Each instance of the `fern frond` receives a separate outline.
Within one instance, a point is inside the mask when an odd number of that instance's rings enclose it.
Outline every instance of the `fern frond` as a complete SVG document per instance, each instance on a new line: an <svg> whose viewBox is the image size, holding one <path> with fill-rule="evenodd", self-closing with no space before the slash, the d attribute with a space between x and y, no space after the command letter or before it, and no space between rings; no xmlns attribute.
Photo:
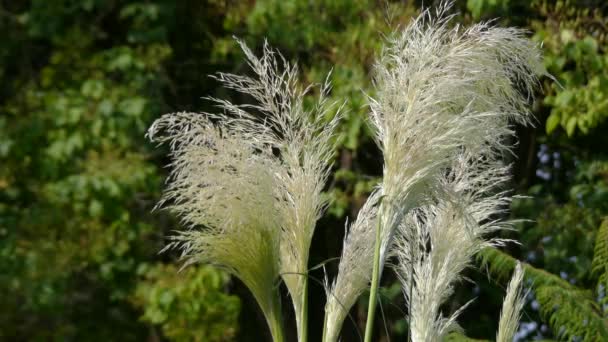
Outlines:
<svg viewBox="0 0 608 342"><path fill-rule="evenodd" d="M597 285L599 296L599 301L603 309L604 308L608 307L608 297L606 294L608 290L608 217L605 218L600 226L596 236L593 260L592 263L592 275L598 279ZM603 312L605 318L608 314L608 310L604 309Z"/></svg>
<svg viewBox="0 0 608 342"><path fill-rule="evenodd" d="M545 271L524 263L526 284L530 286L540 306L540 313L542 318L552 329L555 335L563 339L583 341L608 341L608 322L602 317L600 308L595 301L591 291L580 289L559 277ZM513 271L518 261L509 255L495 248L486 248L479 255L481 266L487 269L489 274L503 280L508 279L509 274Z"/></svg>

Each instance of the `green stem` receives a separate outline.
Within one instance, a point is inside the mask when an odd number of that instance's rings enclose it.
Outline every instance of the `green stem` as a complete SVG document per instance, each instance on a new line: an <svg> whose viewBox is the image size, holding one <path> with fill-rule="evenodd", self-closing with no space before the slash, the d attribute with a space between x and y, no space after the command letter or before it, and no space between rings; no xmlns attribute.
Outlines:
<svg viewBox="0 0 608 342"><path fill-rule="evenodd" d="M272 338L274 342L283 342L285 341L283 329L283 322L282 318L281 309L280 298L278 292L277 293L273 293L270 306L267 310L263 310L267 323L269 327Z"/></svg>
<svg viewBox="0 0 608 342"><path fill-rule="evenodd" d="M305 274L303 282L302 299L300 314L301 323L300 324L299 338L299 342L307 342L308 336L308 278L308 274Z"/></svg>
<svg viewBox="0 0 608 342"><path fill-rule="evenodd" d="M412 318L412 307L413 299L412 301L413 291L413 283L414 265L413 258L410 262L410 271L409 292L409 302L410 304L408 310L409 315L408 320L408 341L413 341L412 338L412 332L411 328ZM409 250L414 250L411 246Z"/></svg>
<svg viewBox="0 0 608 342"><path fill-rule="evenodd" d="M284 338L282 325L280 317L273 317L268 322L273 340L275 342L284 342Z"/></svg>
<svg viewBox="0 0 608 342"><path fill-rule="evenodd" d="M374 318L376 306L377 293L380 281L380 260L381 238L381 223L380 212L381 208L379 208L377 217L378 223L376 232L375 243L372 278L370 291L370 295L368 305L368 310L365 333L365 342L371 342L372 338L373 330Z"/></svg>
<svg viewBox="0 0 608 342"><path fill-rule="evenodd" d="M327 321L328 317L327 312L325 312L323 325L322 338L322 342L327 342Z"/></svg>

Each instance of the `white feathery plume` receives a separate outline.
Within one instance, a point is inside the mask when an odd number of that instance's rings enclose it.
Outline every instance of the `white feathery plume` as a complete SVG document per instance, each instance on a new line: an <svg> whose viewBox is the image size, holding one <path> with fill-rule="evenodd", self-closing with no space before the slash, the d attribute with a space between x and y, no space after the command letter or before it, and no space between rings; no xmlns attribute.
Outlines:
<svg viewBox="0 0 608 342"><path fill-rule="evenodd" d="M522 288L524 273L523 269L520 263L518 262L511 280L508 286L506 295L501 312L498 331L496 339L497 342L512 342L519 325L522 310L525 304L525 294Z"/></svg>
<svg viewBox="0 0 608 342"><path fill-rule="evenodd" d="M461 148L486 153L489 149L498 155L510 147L504 145L505 136L513 133L507 124L510 120L526 124L532 121L527 105L540 75L544 72L538 48L518 29L493 27L483 22L465 30L461 26L448 27L452 16L446 14L452 2L444 2L433 12L426 10L401 32L390 38L375 69L376 96L371 99L371 121L376 133L376 139L384 155L384 168L381 186L382 198L380 214L382 234L382 263L393 235L405 215L419 204L423 194L436 187L438 176L450 164Z"/></svg>
<svg viewBox="0 0 608 342"><path fill-rule="evenodd" d="M355 221L347 232L344 240L342 253L336 278L330 286L326 286L327 301L325 307L324 336L323 341L337 341L342 325L350 310L364 290L368 287L371 277L371 272L374 253L373 243L377 223L376 218L379 193L375 191L370 196L360 210Z"/></svg>
<svg viewBox="0 0 608 342"><path fill-rule="evenodd" d="M331 88L328 80L321 86L318 100L313 110L305 110L303 103L304 97L311 87L300 89L297 85L297 67L288 63L279 53L271 50L266 43L263 56L258 59L244 44L240 43L258 79L232 75L220 74L218 78L230 88L252 96L260 105L234 106L233 112L240 114L248 109L253 108L263 113L262 120L253 120L249 117L234 123L238 130L248 132L252 140L260 141L278 151L281 167L275 175L282 189L282 194L279 208L281 220L281 273L292 299L295 312L299 340L306 340L308 268L309 251L316 223L322 214L327 201L321 194L330 170L334 152L333 133L340 117L341 107L337 108L337 113L331 121L326 122L329 112L335 109L335 103L327 102L327 95ZM279 61L284 65L284 71L279 74L278 67Z"/></svg>
<svg viewBox="0 0 608 342"><path fill-rule="evenodd" d="M296 114L303 117L294 117L289 130L284 132L286 136L284 145L278 145L283 163L283 168L278 177L284 189L284 203L282 207L283 231L281 243L281 272L294 304L299 341L307 341L307 318L308 268L309 252L316 223L322 214L327 202L326 198L321 193L328 177L333 156L334 148L332 137L340 115L340 108L332 121L326 124L322 120L333 105L326 103L326 97L329 87L327 82L321 89L321 94L314 113L301 110L303 95L297 98Z"/></svg>
<svg viewBox="0 0 608 342"><path fill-rule="evenodd" d="M458 273L468 262L471 255L467 249L472 243L465 234L457 231L462 228L464 219L460 217L457 209L451 204L445 203L437 206L429 206L421 210L415 215L410 215L404 225L408 226L409 237L400 237L395 241L399 251L398 258L399 262L398 275L403 285L403 291L409 311L408 319L410 328L410 336L412 341L440 341L449 332L455 329L455 319L458 312L449 317L445 317L439 312L444 300L453 292L453 281L458 277ZM443 233L446 240L460 245L463 249L446 249L442 250L433 245L428 252L424 245L429 243L430 235L435 233L428 229L431 225L446 224L448 220L450 229L444 229Z"/></svg>
<svg viewBox="0 0 608 342"><path fill-rule="evenodd" d="M280 297L277 291L276 282L279 277L279 245L280 223L276 202L277 193L274 174L280 166L272 157L271 151L259 149L246 141L242 135L212 124L209 116L191 113L177 113L163 116L151 126L148 135L155 141L169 143L171 149L172 169L163 198L160 204L175 212L187 229L172 237L173 242L166 248L176 247L181 249L187 265L196 262L209 263L225 269L242 280L252 293L263 311L275 341L282 341Z"/></svg>
<svg viewBox="0 0 608 342"><path fill-rule="evenodd" d="M398 272L409 309L410 332L412 341L439 341L450 331L457 327L455 320L464 307L448 317L441 314L440 307L452 293L455 282L460 279L460 273L469 265L474 254L486 247L502 244L501 240L488 238L488 234L509 227L509 223L498 220L512 199L507 192L500 189L509 178L509 169L501 164L500 157L512 147L504 142L513 135L510 122L529 123L531 119L526 106L537 82L537 76L543 73L539 50L517 30L491 27L485 24L478 24L469 29L446 28L450 17L444 15L445 7L439 10L435 18L427 11L414 25L422 25L411 33L425 41L428 33L439 44L427 51L444 63L445 74L438 77L449 79L450 84L432 97L446 104L470 127L440 169L439 176L423 206L411 212L405 222L399 222L399 232L395 246L398 262ZM418 40L410 37L406 45Z"/></svg>
<svg viewBox="0 0 608 342"><path fill-rule="evenodd" d="M433 12L426 10L402 31L391 36L375 69L376 95L371 100L371 121L376 133L376 140L384 155L383 179L379 187L381 199L378 211L378 259L374 265L366 341L370 341L376 289L395 233L401 229L397 251L401 260L401 272L408 301L412 307L412 324L417 318L423 326L412 326L414 341L432 341L449 330L453 318L438 316L439 305L451 292L452 283L484 241L481 237L489 231L500 229L503 225L492 221L509 199L504 193L494 194L496 182L500 183L506 178L506 171L497 160L512 147L506 142L514 133L509 123L529 124L532 120L530 112L527 108L540 75L545 73L539 49L518 29L493 27L483 22L466 29L457 25L450 28L451 16L447 14L453 2L445 1ZM408 215L414 222L403 222ZM445 242L433 240L435 236Z"/></svg>
<svg viewBox="0 0 608 342"><path fill-rule="evenodd" d="M490 162L478 159L477 155L465 152L461 153L442 180L442 185L439 191L429 203L412 211L399 228L393 249L397 257L397 271L408 306L412 341L439 341L449 332L457 328L455 320L466 305L447 318L440 311L441 306L453 292L454 284L461 279L461 273L471 262L474 255L485 247L503 245L504 240L488 238L489 233L507 228L510 223L497 220L497 216L503 213L511 199L506 192L496 192L508 179L508 169L497 162Z"/></svg>
<svg viewBox="0 0 608 342"><path fill-rule="evenodd" d="M306 110L303 103L304 97L312 87L300 88L297 82L297 67L289 63L265 43L262 56L258 58L244 43L238 41L256 77L220 73L214 77L226 87L251 97L254 101L250 104L237 105L225 100L210 98L224 114L173 114L163 118L150 129L153 134L161 126L168 128L176 161L174 166L185 170L173 172L175 176L165 196L172 200L178 199L188 204L184 206L171 205L188 223L191 215L212 219L217 226L234 220L229 215L214 217L214 210L231 210L233 202L221 192L234 192L238 201L251 200L252 204L262 202L266 207L248 207L248 215L260 222L256 229L268 231L273 248L271 267L277 279L279 274L286 284L293 301L300 340L306 340L307 292L307 275L309 250L316 222L321 215L326 202L321 194L330 170L334 149L332 136L340 116L340 107L333 119L326 123L328 114L336 108L326 100L330 87L328 80L320 87L320 95L314 108ZM222 169L212 166L218 162L209 163L199 161L181 150L188 150L194 140L207 147L206 132L190 132L190 120L208 128L214 126L217 138L212 153L226 156L228 165ZM192 231L181 237L182 247L189 252L198 247L199 240L191 240ZM226 178L226 183L216 187L215 193L206 193L200 184L214 183L213 177ZM265 186L252 192L252 199L241 193L249 191L242 177L256 186ZM230 164L231 158L251 164L249 170L242 170ZM220 229L222 239L228 239L225 229ZM239 240L249 243L247 235L241 235ZM200 198L202 203L191 203L192 198ZM183 192L185 186L192 186L189 192ZM235 246L235 254L240 248Z"/></svg>

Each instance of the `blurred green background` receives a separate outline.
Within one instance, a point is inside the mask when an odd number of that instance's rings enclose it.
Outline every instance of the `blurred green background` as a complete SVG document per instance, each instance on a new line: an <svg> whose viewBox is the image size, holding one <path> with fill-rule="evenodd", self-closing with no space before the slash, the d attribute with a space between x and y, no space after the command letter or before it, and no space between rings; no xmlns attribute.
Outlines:
<svg viewBox="0 0 608 342"><path fill-rule="evenodd" d="M365 124L366 106L365 93L373 93L369 80L375 56L382 44L382 35L418 14L422 1L270 0L265 1L211 0L0 0L0 340L67 341L267 341L266 324L246 289L239 282L208 266L191 267L179 272L178 254L158 254L171 230L180 227L177 221L164 212L152 212L167 173L166 150L153 148L143 136L154 119L167 112L212 110L202 96L235 97L206 76L217 71L247 73L248 69L232 36L238 36L259 51L264 39L301 67L301 82L320 82L333 67L333 100L347 100L347 115L339 129L339 149L328 189L332 203L316 229L310 267L339 256L346 218L352 219L381 173L381 157ZM608 220L608 3L602 0L468 0L456 2L457 20L465 24L498 17L496 24L527 28L532 39L543 44L546 67L556 80L544 79L534 106L537 122L534 128L517 128L520 141L512 158L516 194L528 195L513 202L512 217L526 219L504 236L522 241L503 252L486 252L466 274L473 282L463 282L445 311L476 297L459 321L468 337L493 340L505 285L514 257L529 263L527 286L531 288L518 340L548 339L582 341L608 340ZM377 322L378 341L405 341L404 302L394 278L388 272L383 281L382 298L385 319ZM319 268L311 273L311 341L319 340L325 299L322 285L323 271ZM362 298L345 324L343 341L357 341L365 320L367 298ZM292 337L295 324L285 295L285 317ZM338 263L329 260L325 266L330 277L334 276Z"/></svg>

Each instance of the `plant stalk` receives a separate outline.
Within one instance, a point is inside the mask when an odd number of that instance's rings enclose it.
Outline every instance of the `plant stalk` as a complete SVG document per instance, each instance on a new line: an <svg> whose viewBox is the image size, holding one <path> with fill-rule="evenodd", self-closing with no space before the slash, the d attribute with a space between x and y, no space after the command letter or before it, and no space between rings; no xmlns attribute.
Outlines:
<svg viewBox="0 0 608 342"><path fill-rule="evenodd" d="M373 327L376 305L377 293L380 281L380 260L381 238L381 219L380 214L381 206L378 211L378 215L377 217L378 223L376 232L374 253L373 268L372 278L368 306L368 311L366 323L365 335L364 342L372 342Z"/></svg>
<svg viewBox="0 0 608 342"><path fill-rule="evenodd" d="M413 292L413 284L414 276L413 278L414 270L414 260L413 258L410 262L410 272L409 293L409 306L408 311L409 315L408 320L408 341L413 341L412 336L412 317L413 298L412 300ZM412 251L415 250L411 247L410 248Z"/></svg>
<svg viewBox="0 0 608 342"><path fill-rule="evenodd" d="M271 335L273 340L273 342L284 342L285 340L284 338L282 325L280 317L276 317L271 318L268 323L270 328Z"/></svg>
<svg viewBox="0 0 608 342"><path fill-rule="evenodd" d="M304 276L303 284L301 309L300 312L300 318L301 322L300 323L299 338L299 342L307 342L308 338L308 275L307 272Z"/></svg>
<svg viewBox="0 0 608 342"><path fill-rule="evenodd" d="M327 342L327 317L327 312L325 312L323 325L322 338L322 342Z"/></svg>
<svg viewBox="0 0 608 342"><path fill-rule="evenodd" d="M262 310L264 314L266 320L269 327L273 342L284 342L285 340L283 328L283 322L281 310L280 298L278 293L272 293L270 307L266 307L267 310Z"/></svg>

